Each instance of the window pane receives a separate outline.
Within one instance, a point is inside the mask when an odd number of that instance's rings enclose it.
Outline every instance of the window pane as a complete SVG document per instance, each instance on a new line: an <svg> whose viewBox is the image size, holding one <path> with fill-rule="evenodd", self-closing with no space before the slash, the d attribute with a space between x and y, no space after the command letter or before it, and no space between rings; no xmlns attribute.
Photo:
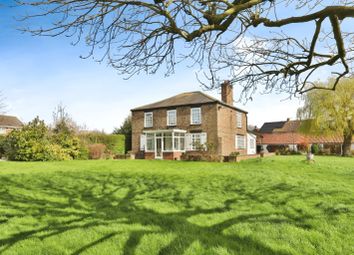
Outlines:
<svg viewBox="0 0 354 255"><path fill-rule="evenodd" d="M184 136L182 137L180 137L180 150L185 150L185 140Z"/></svg>
<svg viewBox="0 0 354 255"><path fill-rule="evenodd" d="M191 108L191 124L201 124L201 108Z"/></svg>
<svg viewBox="0 0 354 255"><path fill-rule="evenodd" d="M167 111L167 125L172 126L176 125L176 110L171 110Z"/></svg>
<svg viewBox="0 0 354 255"><path fill-rule="evenodd" d="M175 137L174 140L174 150L180 150L180 139L177 137Z"/></svg>
<svg viewBox="0 0 354 255"><path fill-rule="evenodd" d="M236 137L236 141L237 145L236 148L239 149L244 149L245 147L245 137L242 135L237 135Z"/></svg>
<svg viewBox="0 0 354 255"><path fill-rule="evenodd" d="M144 126L147 127L152 127L153 125L153 114L152 112L148 112L144 114Z"/></svg>
<svg viewBox="0 0 354 255"><path fill-rule="evenodd" d="M164 150L172 150L172 135L170 134L164 134Z"/></svg>
<svg viewBox="0 0 354 255"><path fill-rule="evenodd" d="M200 135L202 134L198 133L193 133L192 135L191 133L192 150L194 150L198 149L201 145L201 137Z"/></svg>
<svg viewBox="0 0 354 255"><path fill-rule="evenodd" d="M238 112L237 112L236 116L237 122L237 126L238 128L242 128L242 113Z"/></svg>
<svg viewBox="0 0 354 255"><path fill-rule="evenodd" d="M147 134L146 137L146 147L147 151L154 151L155 143L154 134Z"/></svg>
<svg viewBox="0 0 354 255"><path fill-rule="evenodd" d="M251 138L250 141L250 148L253 149L255 148L255 139Z"/></svg>

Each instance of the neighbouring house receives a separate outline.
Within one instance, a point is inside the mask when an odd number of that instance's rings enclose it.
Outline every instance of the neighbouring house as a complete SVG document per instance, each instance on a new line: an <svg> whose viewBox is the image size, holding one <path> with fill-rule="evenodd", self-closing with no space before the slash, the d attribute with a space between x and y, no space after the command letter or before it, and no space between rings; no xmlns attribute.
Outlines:
<svg viewBox="0 0 354 255"><path fill-rule="evenodd" d="M216 99L204 93L198 91L184 93L150 104L132 109L132 152L137 158L156 159L180 159L182 154L189 155L197 155L203 151L218 156L227 156L233 152L238 152L243 155L256 153L256 135L247 132L247 112L233 105L233 92L232 85L228 82L224 82L221 87L221 100Z"/></svg>
<svg viewBox="0 0 354 255"><path fill-rule="evenodd" d="M286 148L293 151L297 151L301 149L305 145L318 144L321 149L326 149L330 151L330 153L336 153L340 154L341 146L343 142L343 137L340 135L312 135L304 134L300 129L302 121L298 120L293 120L287 119L286 121L268 122L264 123L262 127L257 131L257 146L261 148L267 152L273 152L279 149ZM352 145L352 151L354 148L354 139Z"/></svg>
<svg viewBox="0 0 354 255"><path fill-rule="evenodd" d="M21 128L23 125L23 124L17 117L13 116L4 115L0 115L0 135L4 135L7 134L12 131L12 130Z"/></svg>

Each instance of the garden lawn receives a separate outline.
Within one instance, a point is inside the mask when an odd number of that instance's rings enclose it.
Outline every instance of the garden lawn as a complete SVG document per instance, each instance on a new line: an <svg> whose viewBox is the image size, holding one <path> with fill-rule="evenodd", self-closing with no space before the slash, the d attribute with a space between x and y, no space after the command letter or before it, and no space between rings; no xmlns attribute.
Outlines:
<svg viewBox="0 0 354 255"><path fill-rule="evenodd" d="M81 161L26 163L0 162L0 254L138 254L144 255L157 254L185 255L210 254L263 254L322 254L354 255L354 158L316 157L315 164L307 164L302 156L280 156L261 160L257 159L236 163L183 162L167 161Z"/></svg>

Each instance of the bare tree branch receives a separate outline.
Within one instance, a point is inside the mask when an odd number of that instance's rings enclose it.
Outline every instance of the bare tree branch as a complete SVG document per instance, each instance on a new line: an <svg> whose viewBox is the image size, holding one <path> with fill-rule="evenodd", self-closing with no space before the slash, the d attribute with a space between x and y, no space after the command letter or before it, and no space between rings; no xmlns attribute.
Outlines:
<svg viewBox="0 0 354 255"><path fill-rule="evenodd" d="M248 99L257 89L266 92L287 92L290 96L321 88L313 85L324 68L332 68L336 81L331 88L322 88L334 90L341 78L350 76L353 70L354 48L354 28L342 24L354 17L354 0L233 0L196 1L186 0L123 1L118 0L16 0L18 6L30 8L30 14L23 17L22 21L30 21L32 25L24 30L35 35L48 36L66 35L71 37L76 36L75 44L84 42L91 48L85 58L99 55L98 61L106 60L120 73L128 77L144 72L151 74L164 67L167 75L173 74L176 64L186 61L193 66L198 65L209 82L202 83L209 89L215 88L226 78L243 87L243 95ZM289 27L300 30L305 26L313 27L313 33L295 37ZM32 24L48 16L56 21L47 26L36 26ZM286 16L290 13L298 13L298 16Z"/></svg>

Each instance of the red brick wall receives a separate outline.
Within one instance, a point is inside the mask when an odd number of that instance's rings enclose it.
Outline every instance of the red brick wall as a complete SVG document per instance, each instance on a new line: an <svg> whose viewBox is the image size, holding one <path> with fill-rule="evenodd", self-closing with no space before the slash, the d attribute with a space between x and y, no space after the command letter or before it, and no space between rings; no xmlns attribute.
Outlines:
<svg viewBox="0 0 354 255"><path fill-rule="evenodd" d="M241 150L236 150L235 137L236 134L240 134L245 136L246 142L246 149L247 147L247 117L246 113L242 113L242 128L237 128L236 114L236 110L222 105L218 105L218 133L219 143L223 144L219 148L219 155L227 156L231 153L237 151L241 154L247 154L247 149Z"/></svg>
<svg viewBox="0 0 354 255"><path fill-rule="evenodd" d="M167 121L166 117L168 109L159 109L151 110L153 113L153 128L144 128L144 111L136 111L132 112L132 152L137 153L140 149L140 136L144 130L151 130L182 129L188 132L207 132L207 142L214 144L217 146L218 142L217 135L217 104L205 104L200 106L202 113L202 125L190 125L190 109L195 106L186 106L176 107L177 113L177 125L173 127L167 126Z"/></svg>
<svg viewBox="0 0 354 255"><path fill-rule="evenodd" d="M188 132L207 132L207 143L212 145L216 151L212 152L220 155L227 156L232 152L236 151L235 144L235 135L238 134L247 135L247 117L246 113L243 113L242 128L237 128L236 119L236 110L220 104L215 103L213 104L205 104L201 106L202 110L202 125L190 125L190 110L192 106L186 106L176 107L177 113L177 125L174 127L167 127L166 112L169 109L158 109L152 110L154 119L152 128L144 128L144 111L136 111L132 112L132 152L137 153L140 149L140 136L144 130L172 129L174 128L186 130ZM247 154L247 149L238 151L242 154ZM247 144L247 138L246 140L246 146Z"/></svg>

